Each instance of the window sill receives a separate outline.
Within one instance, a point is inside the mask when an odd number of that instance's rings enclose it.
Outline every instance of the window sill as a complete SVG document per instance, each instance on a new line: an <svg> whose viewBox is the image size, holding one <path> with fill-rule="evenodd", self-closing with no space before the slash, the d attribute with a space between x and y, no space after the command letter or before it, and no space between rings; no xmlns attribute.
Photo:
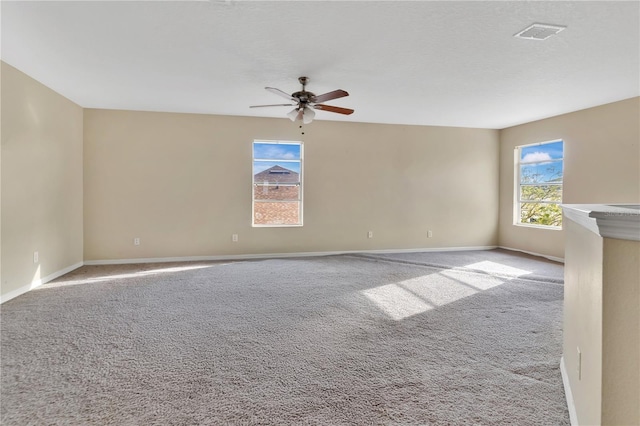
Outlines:
<svg viewBox="0 0 640 426"><path fill-rule="evenodd" d="M303 227L303 224L274 224L272 225L252 224L252 227L257 228L280 228Z"/></svg>
<svg viewBox="0 0 640 426"><path fill-rule="evenodd" d="M522 227L526 228L530 228L546 230L557 231L561 231L563 227L559 226L554 226L540 225L528 224L518 223L514 223L514 226Z"/></svg>

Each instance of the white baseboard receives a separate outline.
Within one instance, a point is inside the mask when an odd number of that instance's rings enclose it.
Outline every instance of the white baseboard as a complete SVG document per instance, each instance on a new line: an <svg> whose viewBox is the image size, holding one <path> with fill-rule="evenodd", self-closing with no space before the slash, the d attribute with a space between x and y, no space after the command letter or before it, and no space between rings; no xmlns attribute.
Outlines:
<svg viewBox="0 0 640 426"><path fill-rule="evenodd" d="M154 258L113 259L97 260L85 260L83 265L101 265L124 264L149 263L181 262L194 261L213 261L236 260L267 259L279 258L308 257L325 256L347 254L370 253L400 253L423 252L458 251L485 250L489 250L497 248L497 246L477 246L473 247L455 247L433 248L393 249L367 250L337 251L309 252L277 253L253 254L208 256L170 257Z"/></svg>
<svg viewBox="0 0 640 426"><path fill-rule="evenodd" d="M499 248L507 250L520 252L531 255L545 258L556 262L563 263L564 263L564 258L561 258L542 254L534 252L519 249L503 246L498 246L498 248Z"/></svg>
<svg viewBox="0 0 640 426"><path fill-rule="evenodd" d="M79 262L55 272L47 276L33 281L29 284L23 286L0 296L0 304L19 296L31 290L40 286L57 278L82 266L83 266L83 262Z"/></svg>
<svg viewBox="0 0 640 426"><path fill-rule="evenodd" d="M88 260L80 262L60 270L0 296L0 304L12 299L55 279L84 265L108 265L125 264L203 261L245 260L302 257L328 256L333 255L367 253L371 254L378 253L400 253L423 252L460 251L483 250L489 250L497 248L497 246L475 246L471 247L451 247L429 248L394 249L366 250L338 251L308 252L280 253L251 254L233 255L207 256L168 257L150 258L116 259L94 260Z"/></svg>
<svg viewBox="0 0 640 426"><path fill-rule="evenodd" d="M561 357L560 364L560 368L567 404L570 420L571 426L578 426L577 414L573 398L568 376L565 365L564 361L564 357Z"/></svg>

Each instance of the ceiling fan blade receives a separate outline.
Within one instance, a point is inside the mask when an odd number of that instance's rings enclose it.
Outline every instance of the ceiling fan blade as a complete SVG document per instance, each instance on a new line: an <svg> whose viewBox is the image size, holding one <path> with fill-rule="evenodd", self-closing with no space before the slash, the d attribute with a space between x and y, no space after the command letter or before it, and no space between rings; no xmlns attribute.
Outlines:
<svg viewBox="0 0 640 426"><path fill-rule="evenodd" d="M297 100L291 96L292 95L286 93L279 89L271 87L265 87L266 90L277 95L287 99L295 102Z"/></svg>
<svg viewBox="0 0 640 426"><path fill-rule="evenodd" d="M327 101L344 97L349 96L349 93L343 90L338 89L340 90L337 90L316 96L311 100L314 102L321 103Z"/></svg>
<svg viewBox="0 0 640 426"><path fill-rule="evenodd" d="M267 107L286 106L295 106L296 104L289 103L287 104L279 104L261 105L257 105L251 106L248 108L256 108Z"/></svg>
<svg viewBox="0 0 640 426"><path fill-rule="evenodd" d="M312 106L312 107L316 109L331 112L347 115L351 115L354 111L353 109L344 108L333 106L320 104L316 104Z"/></svg>

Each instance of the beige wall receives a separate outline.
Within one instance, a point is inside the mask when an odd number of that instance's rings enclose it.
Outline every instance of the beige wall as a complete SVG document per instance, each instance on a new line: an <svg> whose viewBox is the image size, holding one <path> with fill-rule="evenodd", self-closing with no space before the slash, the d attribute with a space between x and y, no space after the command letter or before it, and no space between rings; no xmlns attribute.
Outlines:
<svg viewBox="0 0 640 426"><path fill-rule="evenodd" d="M117 259L404 248L484 246L497 244L498 168L498 132L491 130L316 121L305 127L305 136L290 120L282 119L100 110L87 109L84 115L84 260ZM304 226L295 228L251 228L251 206L252 140L257 139L304 140ZM141 246L133 246L133 237L141 237ZM233 244L230 236L236 232L240 240ZM374 231L374 238L367 239L368 230ZM428 229L433 230L433 238L427 238Z"/></svg>
<svg viewBox="0 0 640 426"><path fill-rule="evenodd" d="M640 261L640 242L605 238L603 250L604 255L603 264L603 319L602 400L602 425L640 425Z"/></svg>
<svg viewBox="0 0 640 426"><path fill-rule="evenodd" d="M565 218L566 241L565 287L563 337L563 360L570 392L573 398L577 420L579 425L640 425L640 314L638 307L640 296L640 242L615 239L604 238L571 220ZM578 347L581 353L581 367L579 370Z"/></svg>
<svg viewBox="0 0 640 426"><path fill-rule="evenodd" d="M602 313L603 289L602 283L603 255L603 238L565 217L563 222L568 236L565 264L563 340L563 359L576 410L579 425L599 425L601 421L602 353L603 317ZM581 378L578 372L578 347L581 353Z"/></svg>
<svg viewBox="0 0 640 426"><path fill-rule="evenodd" d="M0 302L5 301L2 297L2 261L1 263L2 255L1 245L2 237L2 223L1 219L2 205L2 166L1 168L2 160L1 138L2 136L2 102L0 101ZM3 65L0 61L0 100L2 99L2 75Z"/></svg>
<svg viewBox="0 0 640 426"><path fill-rule="evenodd" d="M39 280L82 261L83 229L82 152L83 111L80 107L12 67L2 62L1 170L1 225L2 229L1 252L1 292L3 299ZM33 263L33 251L39 251L39 263Z"/></svg>
<svg viewBox="0 0 640 426"><path fill-rule="evenodd" d="M513 225L514 181L514 147L557 139L565 140L564 203L578 204L611 203L640 203L640 97L626 100L505 129L500 132L500 206L499 245L560 258L564 258L564 231L540 229Z"/></svg>

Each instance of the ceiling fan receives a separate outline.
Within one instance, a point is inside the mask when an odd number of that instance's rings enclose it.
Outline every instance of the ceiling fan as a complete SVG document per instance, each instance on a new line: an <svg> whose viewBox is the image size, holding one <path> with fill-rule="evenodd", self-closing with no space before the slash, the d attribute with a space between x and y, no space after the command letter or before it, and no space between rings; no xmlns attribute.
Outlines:
<svg viewBox="0 0 640 426"><path fill-rule="evenodd" d="M295 108L286 115L293 121L301 121L305 124L310 123L315 116L315 110L319 110L348 115L352 114L355 110L351 109L321 104L323 102L348 96L348 92L339 89L320 95L316 95L313 93L305 90L306 85L309 81L309 78L304 76L297 78L302 85L302 90L289 94L279 89L271 87L265 87L265 89L290 101L289 103L283 104L260 105L250 106L250 108L270 107L279 106L294 106Z"/></svg>

